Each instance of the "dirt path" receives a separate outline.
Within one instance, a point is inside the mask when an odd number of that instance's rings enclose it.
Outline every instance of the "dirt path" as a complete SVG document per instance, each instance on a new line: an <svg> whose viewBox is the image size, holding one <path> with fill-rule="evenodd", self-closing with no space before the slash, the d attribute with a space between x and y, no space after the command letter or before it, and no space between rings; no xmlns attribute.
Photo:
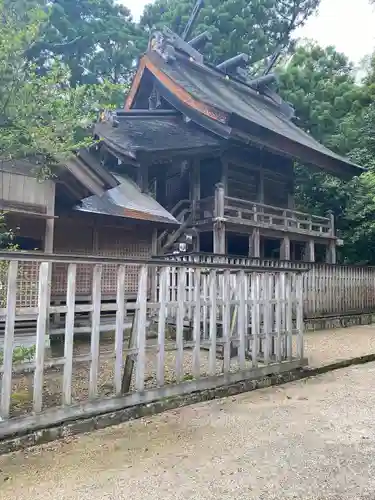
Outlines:
<svg viewBox="0 0 375 500"><path fill-rule="evenodd" d="M375 362L334 372L307 380L184 408L78 437L67 442L59 442L0 458L0 500L44 500L163 499L262 499L266 500L301 499L369 500L375 498L375 393L373 389L375 377Z"/></svg>

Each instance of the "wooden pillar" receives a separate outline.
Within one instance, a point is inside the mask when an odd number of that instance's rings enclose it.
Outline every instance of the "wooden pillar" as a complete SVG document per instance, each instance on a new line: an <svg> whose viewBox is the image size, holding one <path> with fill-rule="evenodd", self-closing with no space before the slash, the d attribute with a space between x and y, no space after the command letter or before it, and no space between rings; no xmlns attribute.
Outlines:
<svg viewBox="0 0 375 500"><path fill-rule="evenodd" d="M225 254L226 246L226 241L225 226L223 222L215 222L213 228L213 250L215 254Z"/></svg>
<svg viewBox="0 0 375 500"><path fill-rule="evenodd" d="M332 264L336 264L336 242L335 240L331 240L328 244L327 246L326 253L326 262Z"/></svg>
<svg viewBox="0 0 375 500"><path fill-rule="evenodd" d="M290 251L290 240L289 236L284 236L284 237L281 242L280 249L280 259L283 260L290 260L291 256Z"/></svg>
<svg viewBox="0 0 375 500"><path fill-rule="evenodd" d="M249 237L249 257L258 258L260 258L260 233L258 228L255 228L252 233Z"/></svg>
<svg viewBox="0 0 375 500"><path fill-rule="evenodd" d="M326 254L326 261L327 263L336 264L336 240L332 239L328 244ZM332 237L335 237L335 226L334 215L332 211L328 211L328 215L330 219L330 233Z"/></svg>
<svg viewBox="0 0 375 500"><path fill-rule="evenodd" d="M305 260L308 262L315 262L315 241L313 240L308 240L310 241L306 242L305 253Z"/></svg>
<svg viewBox="0 0 375 500"><path fill-rule="evenodd" d="M197 231L194 243L194 251L198 253L200 252L200 233L201 232Z"/></svg>
<svg viewBox="0 0 375 500"><path fill-rule="evenodd" d="M214 220L213 229L213 247L214 253L221 254L225 254L226 248L225 221L224 223L224 207L225 199L224 186L220 183L216 185L215 194Z"/></svg>

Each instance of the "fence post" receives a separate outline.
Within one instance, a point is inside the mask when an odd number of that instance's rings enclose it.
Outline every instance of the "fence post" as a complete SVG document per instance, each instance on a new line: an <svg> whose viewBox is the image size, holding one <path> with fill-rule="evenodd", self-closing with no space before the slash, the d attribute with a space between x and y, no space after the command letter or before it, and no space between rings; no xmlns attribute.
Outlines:
<svg viewBox="0 0 375 500"><path fill-rule="evenodd" d="M273 293L273 276L269 271L264 277L264 304L263 308L264 314L264 344L263 349L264 359L264 363L267 364L270 362L270 356L272 352L273 337L272 328L273 324L272 315L272 306L271 302Z"/></svg>
<svg viewBox="0 0 375 500"><path fill-rule="evenodd" d="M281 274L283 274L279 272L275 274L275 326L276 340L275 345L276 343L275 350L276 360L279 364L282 359L281 331L282 327L281 323L282 317L281 311L282 291Z"/></svg>
<svg viewBox="0 0 375 500"><path fill-rule="evenodd" d="M209 299L210 313L209 336L210 340L209 355L209 375L216 375L216 352L217 324L217 303L216 299L217 295L216 278L216 270L211 270L210 273Z"/></svg>
<svg viewBox="0 0 375 500"><path fill-rule="evenodd" d="M200 348L201 326L201 317L200 319L201 311L201 272L198 267L195 271L195 278L194 301L194 312L193 335L194 342L193 355L193 374L195 378L200 378Z"/></svg>
<svg viewBox="0 0 375 500"><path fill-rule="evenodd" d="M148 265L142 265L139 276L138 297L138 318L136 322L136 331L137 353L135 385L135 389L138 391L143 391L144 387L146 356L145 346L146 348L146 331L147 309L147 289L148 269Z"/></svg>
<svg viewBox="0 0 375 500"><path fill-rule="evenodd" d="M63 405L70 405L72 399L71 394L73 358L74 325L75 313L75 297L77 264L69 264L68 268L66 302L67 309L65 321L64 357L65 357L63 379Z"/></svg>
<svg viewBox="0 0 375 500"><path fill-rule="evenodd" d="M296 316L297 338L297 353L298 359L302 360L304 356L304 337L303 332L304 334L303 315L303 276L301 273L296 275Z"/></svg>
<svg viewBox="0 0 375 500"><path fill-rule="evenodd" d="M124 322L126 313L125 294L125 265L119 265L117 272L117 282L116 305L117 308L116 313L115 347L115 393L119 396L122 392L122 377L123 355L124 331Z"/></svg>
<svg viewBox="0 0 375 500"><path fill-rule="evenodd" d="M165 329L167 313L166 306L167 301L166 301L168 290L167 281L168 283L168 277L170 272L169 267L163 267L159 273L160 278L159 281L160 284L159 289L159 303L158 326L158 340L157 363L157 385L161 387L164 385L164 369L165 347Z"/></svg>
<svg viewBox="0 0 375 500"><path fill-rule="evenodd" d="M246 364L245 359L246 342L245 331L245 306L246 308L245 299L245 273L242 269L238 274L238 278L237 285L239 288L239 304L238 323L239 351L239 362L241 370L245 369Z"/></svg>
<svg viewBox="0 0 375 500"><path fill-rule="evenodd" d="M260 296L261 292L260 287L260 277L258 273L251 273L251 301L252 305L251 320L252 346L251 348L252 358L252 367L256 368L258 365L259 341L260 325ZM263 273L262 277L263 287L262 294L264 298L265 291L265 282L264 278L265 276ZM264 332L266 332L266 326L264 321ZM263 342L266 343L266 337Z"/></svg>
<svg viewBox="0 0 375 500"><path fill-rule="evenodd" d="M291 273L286 273L286 280L285 295L287 303L286 306L286 355L288 360L292 362L293 344L293 317L292 313L293 309L291 281L292 277Z"/></svg>
<svg viewBox="0 0 375 500"><path fill-rule="evenodd" d="M43 390L44 357L45 353L45 345L47 321L49 305L49 272L50 262L41 262L39 272L38 305L37 332L35 362L34 382L33 399L33 406L34 412L38 413L42 410Z"/></svg>
<svg viewBox="0 0 375 500"><path fill-rule="evenodd" d="M223 324L223 339L224 343L223 352L223 370L224 374L229 372L230 368L230 353L231 349L230 342L231 342L230 335L230 273L229 269L224 271L223 288Z"/></svg>
<svg viewBox="0 0 375 500"><path fill-rule="evenodd" d="M9 417L12 383L13 347L16 308L17 294L17 284L18 262L14 260L9 263L8 272L6 303L6 315L5 332L3 356L3 373L1 386L1 393L0 416L5 419Z"/></svg>
<svg viewBox="0 0 375 500"><path fill-rule="evenodd" d="M181 382L183 375L183 347L184 338L183 333L184 325L185 303L186 279L186 269L182 267L178 269L177 297L177 306L176 329L176 346L177 350L176 355L176 379L177 383Z"/></svg>

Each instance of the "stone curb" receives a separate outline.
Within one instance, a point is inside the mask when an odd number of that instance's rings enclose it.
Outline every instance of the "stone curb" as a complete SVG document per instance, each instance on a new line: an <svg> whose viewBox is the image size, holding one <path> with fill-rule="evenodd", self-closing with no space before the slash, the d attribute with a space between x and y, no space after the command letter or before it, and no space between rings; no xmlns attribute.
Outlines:
<svg viewBox="0 0 375 500"><path fill-rule="evenodd" d="M183 395L171 398L167 398L144 405L140 405L71 422L55 427L46 428L21 436L10 438L0 441L0 455L16 451L52 441L103 428L139 418L144 417L185 406L215 399L236 395L254 390L283 384L315 376L354 365L359 365L375 361L375 353L344 360L313 368L302 368L297 370L276 375L271 375L255 380L246 380L230 385Z"/></svg>

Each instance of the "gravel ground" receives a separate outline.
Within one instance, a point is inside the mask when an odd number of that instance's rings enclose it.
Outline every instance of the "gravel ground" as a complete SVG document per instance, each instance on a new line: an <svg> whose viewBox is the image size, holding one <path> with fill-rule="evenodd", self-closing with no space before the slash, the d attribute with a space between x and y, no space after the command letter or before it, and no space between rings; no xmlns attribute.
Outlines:
<svg viewBox="0 0 375 500"><path fill-rule="evenodd" d="M147 500L191 499L302 500L373 500L375 496L375 394L373 387L375 376L375 363L336 371L310 379L166 412L148 419L142 419L63 441L37 447L30 450L0 457L0 500L87 500L119 500L129 498Z"/></svg>
<svg viewBox="0 0 375 500"><path fill-rule="evenodd" d="M367 325L348 328L334 329L305 333L305 353L309 361L309 366L314 367L325 365L340 360L352 358L375 353L375 325Z"/></svg>
<svg viewBox="0 0 375 500"><path fill-rule="evenodd" d="M305 333L305 354L309 361L309 365L313 367L324 365L342 359L347 359L375 352L375 325ZM21 415L32 410L33 374L14 378L11 412L13 416ZM43 401L45 408L61 405L62 383L62 368L49 371L45 376ZM88 385L90 368L89 363L78 363L74 368L73 377L73 400L77 402L88 400ZM100 363L98 387L100 397L113 395L114 360L104 360ZM156 347L150 345L151 349L147 354L147 363L145 381L146 388L156 387L156 368L157 364ZM165 359L165 383L173 383L176 379L175 367L176 361L175 351L171 350L166 352ZM183 359L184 379L189 380L192 376L192 350L185 350ZM201 362L201 376L208 374L208 352L202 349L200 354ZM88 354L90 349L88 343L77 343L74 352L74 356ZM103 341L101 345L101 353L103 354L113 351L113 341ZM231 359L231 370L236 371L239 367L237 359ZM222 373L222 361L217 358L216 373ZM251 368L251 363L247 361L247 367ZM155 340L151 340L149 344L155 344Z"/></svg>
<svg viewBox="0 0 375 500"><path fill-rule="evenodd" d="M15 377L13 382L11 413L13 417L32 411L33 379L33 373ZM48 370L44 378L44 391L43 396L44 408L57 406L62 404L63 369ZM89 362L76 364L73 371L72 386L72 397L75 402L87 401L90 369ZM98 390L100 397L114 395L113 381L114 377L114 359L100 361L98 384ZM156 378L157 358L156 349L154 348L147 353L146 363L145 382L145 388L156 387ZM165 367L164 372L165 384L171 384L176 382L176 350L170 350L165 353ZM184 351L183 364L183 380L191 380L193 372L193 355L191 349ZM200 371L202 377L208 375L208 351L202 349L200 355ZM230 371L239 371L239 364L237 359L231 359ZM80 345L76 352L80 354L85 354L89 352L89 345ZM216 365L216 374L222 373L223 361L217 358ZM102 354L110 351L110 347L106 342L101 349ZM251 362L246 360L246 367L251 368ZM133 381L130 388L133 390Z"/></svg>

